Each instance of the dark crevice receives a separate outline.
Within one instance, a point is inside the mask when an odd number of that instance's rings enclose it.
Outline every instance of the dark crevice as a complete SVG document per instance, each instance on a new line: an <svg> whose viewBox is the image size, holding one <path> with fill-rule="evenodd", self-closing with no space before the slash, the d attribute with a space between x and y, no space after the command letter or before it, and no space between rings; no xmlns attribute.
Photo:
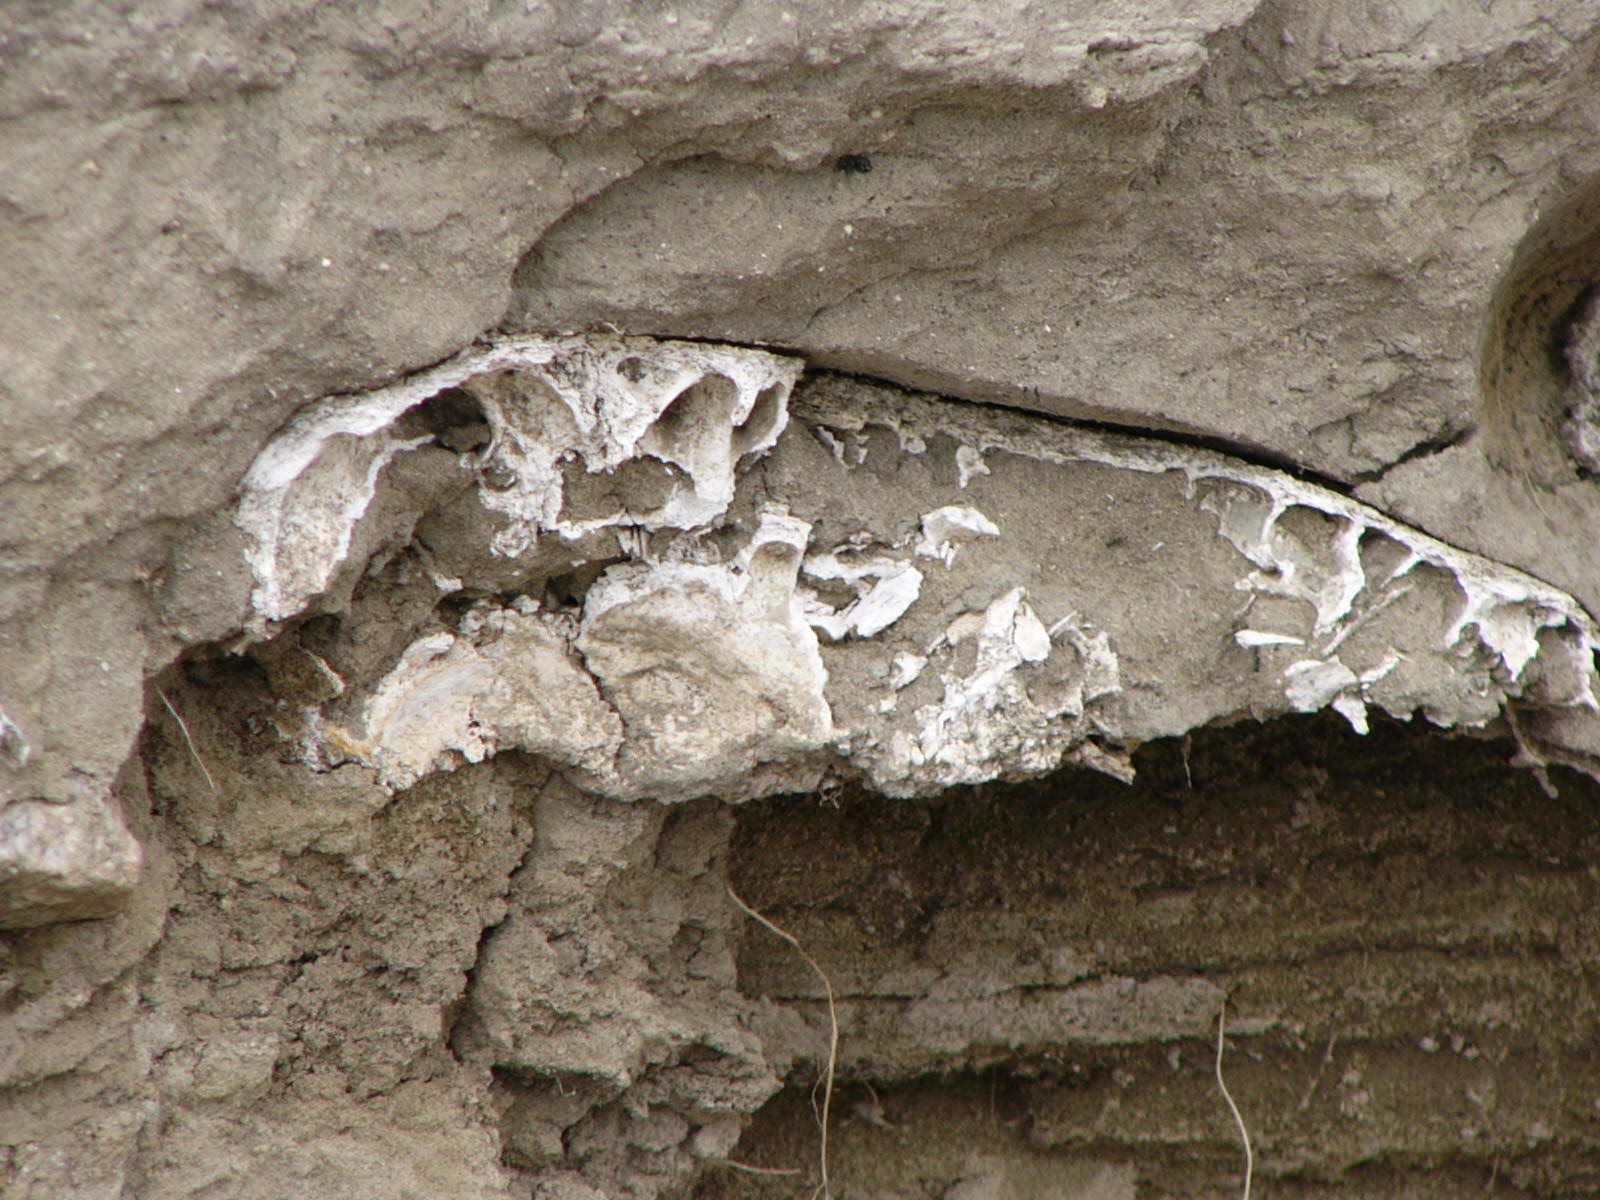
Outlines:
<svg viewBox="0 0 1600 1200"><path fill-rule="evenodd" d="M1302 481L1349 497L1356 486L1376 480L1395 466L1461 443L1475 431L1475 425L1450 433L1445 438L1425 441L1376 472L1364 472L1345 480L1322 472L1302 461L1253 443L1197 431L1129 424L1105 419L1066 416L1043 409L1043 392L1037 387L1022 389L1019 394L1033 402L1021 405L961 396L946 392L933 392L887 377L830 368L806 368L808 374L833 376L915 395L931 395L944 402L1009 414L1022 414L1056 425L1212 451L1254 466L1288 474ZM720 338L597 329L586 331L593 336L645 337L656 340L756 350L810 361L806 350L779 342L741 343ZM390 386L443 364L454 355L394 377L382 386ZM564 336L529 328L502 336ZM445 389L421 402L425 404L456 390ZM469 424L461 427L469 431L477 427ZM471 344L485 344L482 337Z"/></svg>
<svg viewBox="0 0 1600 1200"><path fill-rule="evenodd" d="M448 1006L444 1016L443 1047L457 1063L464 1063L465 1056L459 1044L459 1037L470 1014L478 973L487 948L495 934L509 918L515 903L510 897L516 877L525 868L536 851L536 840L531 838L517 864L506 876L507 911L499 920L482 927L474 953L472 965L466 971L466 981L460 992Z"/></svg>
<svg viewBox="0 0 1600 1200"><path fill-rule="evenodd" d="M1475 435L1479 429L1476 423L1469 423L1464 426L1446 430L1432 438L1419 442L1391 461L1377 468L1355 473L1351 481L1357 486L1380 482L1392 471L1406 464L1459 447Z"/></svg>
<svg viewBox="0 0 1600 1200"><path fill-rule="evenodd" d="M1023 406L938 393L938 399L953 404L1013 415L1020 414L1055 425L1211 451L1236 459L1247 464L1288 474L1302 481L1348 496L1354 491L1352 483L1319 472L1302 462L1259 446L1220 436L1191 431L1128 424L1104 419L1062 416L1039 407L1042 395L1038 388L1024 389L1023 395L1031 395L1035 404ZM883 387L890 387L912 394L929 394L900 383L867 375L841 371L816 371Z"/></svg>
<svg viewBox="0 0 1600 1200"><path fill-rule="evenodd" d="M1360 479L1345 480L1326 474L1294 458L1251 443L1197 431L1137 425L1096 418L1068 417L1044 409L1042 391L1037 387L1022 389L1018 394L1033 401L1025 405L977 399L945 392L934 392L888 377L832 368L815 368L807 365L806 375L830 376L897 391L914 396L932 396L949 404L1013 415L1019 414L1061 426L1212 451L1254 466L1286 473L1300 480L1349 497ZM807 350L778 342L742 343L719 338L629 332L625 335L722 347L730 346L797 358L810 364ZM1458 436L1463 438L1472 432L1470 428Z"/></svg>

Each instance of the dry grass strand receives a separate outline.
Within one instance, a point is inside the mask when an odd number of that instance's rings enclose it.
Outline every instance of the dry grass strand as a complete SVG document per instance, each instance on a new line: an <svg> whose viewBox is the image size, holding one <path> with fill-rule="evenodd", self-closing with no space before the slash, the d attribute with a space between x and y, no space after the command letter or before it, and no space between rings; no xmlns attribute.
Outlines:
<svg viewBox="0 0 1600 1200"><path fill-rule="evenodd" d="M1252 1142L1243 1118L1225 1082L1223 1068L1227 999L1225 996L1219 1013L1215 1065L1215 1076L1220 1091L1231 1113L1241 1138L1245 1154L1245 1171L1242 1192L1242 1200L1250 1200L1252 1188L1254 1159Z"/></svg>
<svg viewBox="0 0 1600 1200"><path fill-rule="evenodd" d="M177 723L190 754L199 768L213 794L218 791L212 776L198 752L186 722L162 689L157 688L157 693L164 705Z"/></svg>
<svg viewBox="0 0 1600 1200"><path fill-rule="evenodd" d="M818 1123L820 1132L819 1166L821 1182L813 1197L821 1196L825 1200L831 1200L829 1169L829 1123L836 1068L839 1028L834 990L830 978L820 965L804 948L796 937L778 926L748 904L729 886L727 890L730 897L743 913L792 946L822 982L826 994L830 1025L830 1042L825 1067L822 1107Z"/></svg>
<svg viewBox="0 0 1600 1200"><path fill-rule="evenodd" d="M748 1164L731 1159L714 1160L714 1165L720 1165L741 1172L759 1176L793 1176L801 1173L799 1168L785 1168L763 1167L752 1164Z"/></svg>

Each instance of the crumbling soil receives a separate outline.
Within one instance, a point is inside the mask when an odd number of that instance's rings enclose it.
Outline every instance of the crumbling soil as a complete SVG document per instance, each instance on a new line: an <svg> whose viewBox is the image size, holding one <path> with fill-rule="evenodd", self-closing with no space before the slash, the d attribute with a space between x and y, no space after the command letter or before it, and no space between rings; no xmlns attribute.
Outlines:
<svg viewBox="0 0 1600 1200"><path fill-rule="evenodd" d="M1332 717L1240 724L1144 747L1131 788L1076 770L1033 783L961 789L929 801L891 803L856 793L791 798L741 809L730 856L734 885L826 966L839 996L842 1027L831 1164L836 1197L1237 1195L1242 1162L1237 1136L1213 1078L1213 1034L1224 996L1230 1008L1226 1076L1255 1140L1258 1196L1585 1195L1600 1186L1600 1060L1594 1052L1595 908L1600 881L1600 790L1589 780L1557 771L1557 796L1505 764L1513 746L1384 721L1363 741ZM815 1071L808 1066L755 1119L731 1157L752 1165L801 1169L794 1179L716 1171L693 1194L703 1197L808 1195L816 1174ZM740 948L740 988L808 1011L814 1047L823 1043L818 986L792 949L755 931ZM1214 1001L1206 1012L1180 1014L1140 994L1180 980L1204 980ZM983 982L932 1016L928 997L955 976ZM924 971L937 982L919 992L904 983Z"/></svg>
<svg viewBox="0 0 1600 1200"><path fill-rule="evenodd" d="M111 921L10 935L8 1017L40 1032L15 1061L35 1101L12 1118L23 1137L72 1119L106 1151L73 1160L84 1194L118 1179L138 1197L329 1195L369 1177L399 1195L809 1197L818 1185L815 1105L828 1017L819 982L792 948L737 911L727 887L797 938L833 981L841 1027L830 1141L835 1197L1147 1197L1238 1194L1242 1150L1213 1076L1216 1020L1228 1005L1227 1079L1254 1139L1257 1197L1572 1196L1600 1191L1600 1059L1594 1051L1600 784L1562 769L1515 770L1515 742L1378 719L1365 739L1332 713L1208 728L1137 749L1132 786L1084 769L904 800L847 787L746 803L621 801L583 794L522 753L431 775L392 797L354 766L309 773L291 737L298 724L259 658L200 656L167 676L122 798L150 858L146 902ZM109 1088L148 1114L143 1136L103 1102ZM13 1155L5 1178L25 1196L34 1162ZM101 980L76 1016L64 980ZM86 959L81 929L102 929L110 952Z"/></svg>
<svg viewBox="0 0 1600 1200"><path fill-rule="evenodd" d="M1258 1151L1254 1199L1600 1193L1597 785L1555 763L1600 771L1598 498L1600 494L1600 8L1590 0L1414 5L1337 0L879 4L585 0L467 5L143 0L137 5L8 4L0 24L0 1196L136 1200L594 1200L816 1194L824 995L802 958L734 905L728 885L798 938L836 986L841 1027L829 1181L833 1198L1237 1196L1243 1155L1213 1072L1218 1019L1227 1014L1226 1072ZM560 343L543 377L529 364L426 381L516 343ZM678 387L684 355L714 365Z"/></svg>

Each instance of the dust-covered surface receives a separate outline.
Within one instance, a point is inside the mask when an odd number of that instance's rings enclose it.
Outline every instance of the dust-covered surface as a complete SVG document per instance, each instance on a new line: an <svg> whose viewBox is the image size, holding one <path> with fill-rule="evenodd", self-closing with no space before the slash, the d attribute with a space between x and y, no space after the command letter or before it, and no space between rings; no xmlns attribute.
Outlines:
<svg viewBox="0 0 1600 1200"><path fill-rule="evenodd" d="M1423 1162L1560 1193L1587 1176L1589 1110L1502 1097L1551 1072L1584 1090L1586 888L1600 852L1595 786L1557 761L1593 766L1593 623L1576 601L1548 584L1431 539L1334 491L1207 449L1043 421L822 374L771 394L761 449L733 456L710 522L679 521L670 500L696 479L593 469L554 435L520 454L549 480L548 528L486 500L523 486L496 438L542 427L557 397L500 364L484 375L435 381L360 438L339 431L341 463L380 462L359 505L305 453L284 507L334 518L265 539L249 488L236 511L256 581L322 579L320 591L257 587L248 631L196 650L149 685L142 740L115 793L141 872L110 890L69 886L112 857L63 840L56 898L108 919L52 924L16 879L7 970L6 1182L29 1194L671 1197L763 1179L729 1165L801 1154L824 1017L807 964L740 913L729 884L803 939L840 996L838 1196L911 1194L1127 1196L1229 1186L1229 1142L1203 1055L1214 1020L1232 996L1241 1096L1286 1115L1258 1127L1264 1173L1333 1189L1376 1169L1402 1190ZM654 342L608 335L547 343L604 414L645 377ZM702 373L679 373L628 442L687 459L657 426L725 447L761 406L721 406L712 424L673 417L709 394ZM862 1130L898 1134L896 1154L871 1153ZM482 377L515 421L485 420ZM1448 741L1425 718L1497 740ZM1407 1116L1449 1099L1452 1123Z"/></svg>
<svg viewBox="0 0 1600 1200"><path fill-rule="evenodd" d="M706 5L153 2L132 9L12 4L0 30L0 1046L0 1190L25 1196L665 1196L754 1185L728 1157L809 1169L817 1009L807 976L729 905L727 879L796 922L850 985L835 1193L992 1196L1228 1193L1238 1164L1201 1053L1222 989L1234 991L1232 1073L1262 1138L1264 1187L1304 1197L1592 1192L1581 903L1595 762L1596 283L1600 278L1600 24L1589 2L1405 7L1323 3ZM949 900L949 946L852 900L837 908L748 864L798 838L820 886L870 862L908 912ZM962 808L985 819L904 877L867 851L880 831ZM1002 962L980 891L1008 861L1037 885L1005 902L1055 941L1044 957ZM1168 879L1140 818L1188 762L1183 801L1216 817L1184 832ZM1385 762L1363 816L1268 818L1289 783L1338 811ZM1044 883L1046 847L1084 883L1070 904ZM1255 863L1248 892L1228 892L1230 853ZM878 943L841 934L864 911ZM898 992L860 977L868 953ZM1372 885L1340 884L1331 853Z"/></svg>

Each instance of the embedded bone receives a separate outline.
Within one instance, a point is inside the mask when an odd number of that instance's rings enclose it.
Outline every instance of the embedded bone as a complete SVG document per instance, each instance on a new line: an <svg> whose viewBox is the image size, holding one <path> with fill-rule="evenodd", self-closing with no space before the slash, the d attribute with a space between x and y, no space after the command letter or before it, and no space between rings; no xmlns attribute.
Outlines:
<svg viewBox="0 0 1600 1200"><path fill-rule="evenodd" d="M365 703L360 733L329 725L316 730L328 760L358 760L375 768L380 781L390 788L406 788L431 771L479 762L496 752L513 749L541 755L605 782L622 739L622 725L571 651L571 633L558 618L487 606L479 610L472 635L437 632L412 643Z"/></svg>
<svg viewBox="0 0 1600 1200"><path fill-rule="evenodd" d="M1310 616L1303 629L1238 629L1228 639L1278 673L1283 707L1300 712L1332 705L1361 729L1368 702L1404 719L1420 709L1438 724L1480 726L1497 714L1507 699L1529 696L1547 712L1565 712L1586 728L1598 724L1594 656L1600 642L1594 621L1570 595L1513 568L1459 550L1347 497L1295 477L1196 447L948 405L883 391L871 407L838 403L839 390L819 386L796 405L796 418L829 429L835 438L858 437L871 424L927 439L938 433L989 457L1003 455L1055 465L1091 464L1156 480L1170 473L1182 479L1188 500L1215 519L1215 531L1243 560L1232 586L1256 600L1303 605ZM1359 631L1370 640L1380 626L1393 644L1366 651L1367 660L1336 659L1333 652ZM911 741L884 735L881 744L903 748L884 757L904 764L906 747L921 743L923 757L939 738L930 733ZM1182 732L1152 709L1121 729ZM1393 546L1386 558L1363 564L1364 544ZM957 623L938 637L933 648L954 643L966 628ZM1322 657L1280 656L1282 649L1312 646ZM874 777L900 773L878 761ZM1574 764L1588 763L1587 752L1575 752ZM946 717L935 728L956 729Z"/></svg>
<svg viewBox="0 0 1600 1200"><path fill-rule="evenodd" d="M373 499L380 474L393 458L432 440L428 437L399 438L391 429L403 414L448 389L462 387L481 402L494 434L483 456L464 456L464 465L479 475L481 502L507 522L493 538L493 552L512 557L534 546L544 530L572 536L610 526L693 528L718 517L732 498L737 464L770 448L785 427L787 395L799 373L799 362L759 351L632 338L522 336L465 351L440 366L369 393L328 398L303 410L262 450L242 482L235 522L249 535L256 625L289 618L327 587L349 550L352 532ZM560 463L576 455L588 473L607 473L644 455L681 469L687 478L647 512L566 513Z"/></svg>
<svg viewBox="0 0 1600 1200"><path fill-rule="evenodd" d="M1000 532L997 526L979 511L968 506L948 505L924 514L920 522L921 533L914 546L918 554L942 560L949 568L961 543L979 537L997 537Z"/></svg>
<svg viewBox="0 0 1600 1200"><path fill-rule="evenodd" d="M834 736L831 714L824 693L827 674L794 586L809 527L804 521L768 511L743 555L744 567L632 564L609 568L589 591L577 646L628 733L617 760L624 794L680 800L710 794L742 797L764 789L761 768L772 766L777 778L794 781L817 777L816 759Z"/></svg>
<svg viewBox="0 0 1600 1200"><path fill-rule="evenodd" d="M1182 636L1191 659L1242 652L1258 663L1247 687L1178 695L1152 667L1143 624L1085 609L1072 584L1072 565L1017 556L1003 523L966 504L917 505L904 519L915 531L896 540L859 531L829 551L812 547L803 493L794 512L768 504L731 562L698 535L656 542L645 525L613 524L625 562L604 569L581 600L581 620L546 612L525 595L509 610L482 601L459 629L423 631L387 677L345 703L361 716L349 727L313 712L309 724L323 760L365 762L389 788L514 747L540 755L607 796L680 799L711 793L736 798L809 785L831 764L861 773L881 791L906 795L993 778L1036 774L1073 761L1127 779L1131 745L1236 712L1335 710L1364 733L1371 704L1402 718L1420 710L1439 724L1483 725L1512 697L1558 713L1594 713L1594 626L1572 599L1530 577L1456 550L1351 500L1289 476L1188 446L1076 428L897 394L870 408L830 406L827 387L807 389L796 410L824 446L863 445L869 423L893 429L902 443L964 447L986 462L986 503L1017 504L1013 463L1094 464L1148 490L1171 472L1184 483L1179 508L1138 503L1179 527L1209 522L1228 589L1246 594L1262 621L1250 627L1217 626L1212 650L1192 625ZM500 405L503 445L518 444L535 421L517 410L505 373L472 377ZM832 674L876 642L882 656L857 679L882 694L855 704ZM737 475L738 461L701 444L676 455L679 467ZM829 450L830 492L847 495L854 475L879 461ZM575 530L554 492L529 527ZM856 599L836 610L799 579L849 586ZM619 444L666 447L642 420L622 433ZM938 557L945 568L930 579L905 560L908 552ZM778 471L805 439L773 446ZM938 616L957 595L976 605ZM1192 588L1183 603L1205 607Z"/></svg>
<svg viewBox="0 0 1600 1200"><path fill-rule="evenodd" d="M805 597L806 618L812 626L824 630L835 642L849 636L870 638L880 633L903 615L918 598L923 580L922 572L902 560L882 555L840 557L847 548L841 547L829 553L808 555L804 560L803 570L806 575L819 580L840 580L853 586L858 594L856 599L837 611L811 596Z"/></svg>

